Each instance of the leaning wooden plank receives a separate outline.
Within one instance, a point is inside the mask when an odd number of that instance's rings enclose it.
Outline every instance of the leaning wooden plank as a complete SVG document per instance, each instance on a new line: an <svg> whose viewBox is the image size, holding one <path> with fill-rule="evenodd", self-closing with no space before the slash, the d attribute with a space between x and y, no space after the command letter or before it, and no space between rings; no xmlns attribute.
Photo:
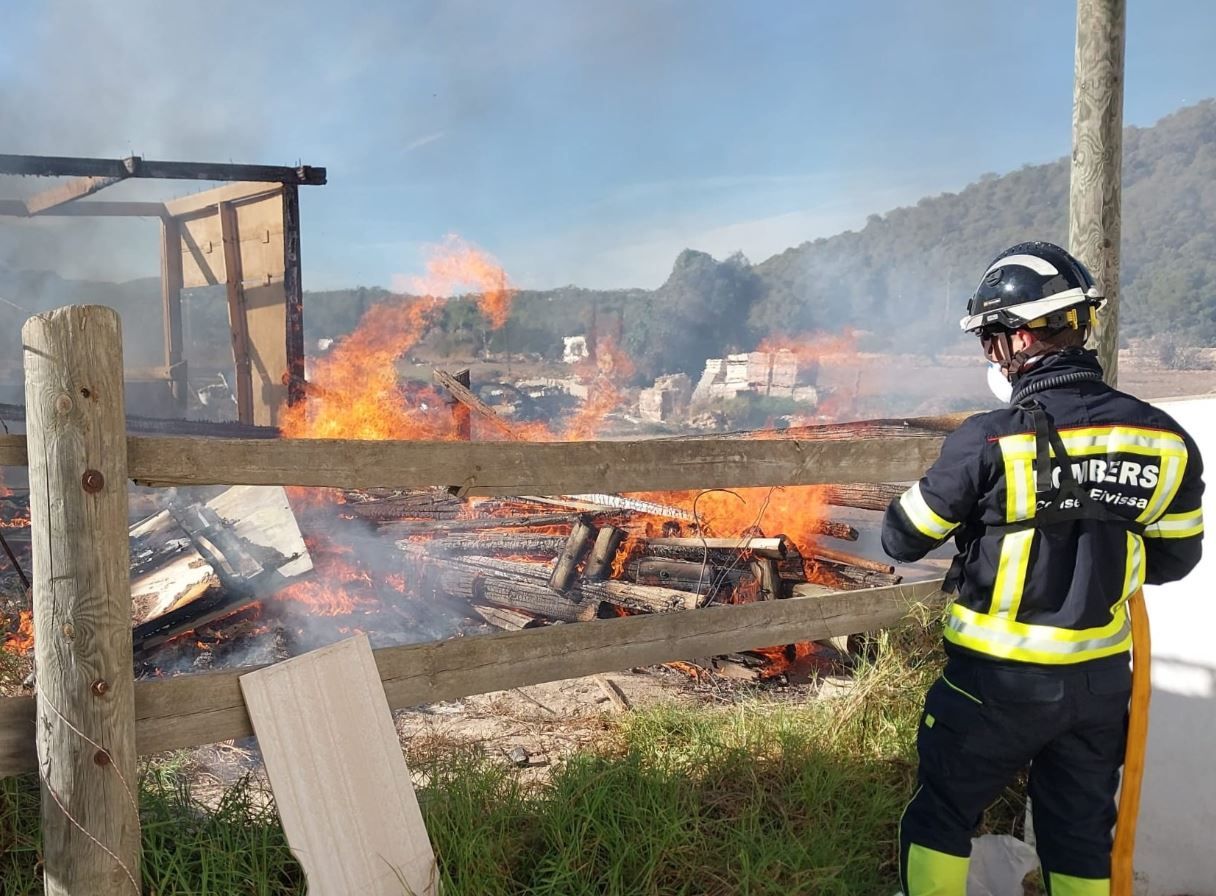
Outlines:
<svg viewBox="0 0 1216 896"><path fill-rule="evenodd" d="M178 606L190 602L221 582L215 570L198 551L167 509L158 513L130 528L129 533L131 560L130 579L135 621L142 622L161 615Z"/></svg>
<svg viewBox="0 0 1216 896"><path fill-rule="evenodd" d="M939 580L865 590L674 613L604 620L377 650L376 657L391 707L395 709L504 689L687 658L877 630L897 624L919 603L939 604ZM242 669L136 683L136 732L138 753L147 754L248 736L253 732L237 685ZM35 769L32 697L0 698L0 778Z"/></svg>
<svg viewBox="0 0 1216 896"><path fill-rule="evenodd" d="M25 205L29 215L33 216L95 193L122 180L122 177L82 177L38 193L25 200Z"/></svg>
<svg viewBox="0 0 1216 896"><path fill-rule="evenodd" d="M447 389L454 399L511 439L518 440L522 438L513 428L464 384L451 374L438 368L433 368L433 381Z"/></svg>
<svg viewBox="0 0 1216 896"><path fill-rule="evenodd" d="M307 573L313 569L313 564L297 522L284 490L278 487L236 486L208 501L208 506L227 522L231 523L234 534L252 544L278 554L286 562L277 568L280 575L289 578Z"/></svg>
<svg viewBox="0 0 1216 896"><path fill-rule="evenodd" d="M240 685L265 763L288 843L305 869L309 892L320 896L438 894L435 859L367 637L361 635L239 677Z"/></svg>

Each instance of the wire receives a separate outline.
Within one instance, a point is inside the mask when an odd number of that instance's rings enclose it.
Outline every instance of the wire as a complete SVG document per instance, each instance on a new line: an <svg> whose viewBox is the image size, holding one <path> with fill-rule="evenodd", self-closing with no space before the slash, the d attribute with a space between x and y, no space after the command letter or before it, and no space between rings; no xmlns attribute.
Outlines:
<svg viewBox="0 0 1216 896"><path fill-rule="evenodd" d="M709 568L709 546L704 533L705 527L702 523L698 509L698 504L703 496L713 493L721 493L730 495L738 499L746 505L746 499L737 492L729 489L715 488L699 492L693 502L692 513L703 547L703 559L696 590L699 594L705 574ZM741 536L737 554L730 564L718 573L716 580L711 581L705 600L700 606L707 606L712 602L729 575L742 561L746 545L752 536L746 534ZM753 522L743 531L748 532L758 528L775 492L782 487L774 486L769 489Z"/></svg>

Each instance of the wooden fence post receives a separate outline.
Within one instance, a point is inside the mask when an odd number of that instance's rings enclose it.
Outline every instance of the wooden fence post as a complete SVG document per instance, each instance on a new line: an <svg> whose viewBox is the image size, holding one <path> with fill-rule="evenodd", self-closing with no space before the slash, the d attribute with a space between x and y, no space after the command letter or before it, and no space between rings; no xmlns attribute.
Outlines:
<svg viewBox="0 0 1216 896"><path fill-rule="evenodd" d="M23 329L34 578L35 659L37 674L36 742L42 793L42 827L47 895L138 896L140 840L137 794L127 516L127 459L124 412L121 325L115 310L98 306L73 306L30 318Z"/></svg>
<svg viewBox="0 0 1216 896"><path fill-rule="evenodd" d="M1070 187L1069 250L1088 267L1107 299L1091 341L1097 350L1108 383L1115 386L1118 377L1119 287L1120 257L1123 90L1125 43L1125 0L1078 0L1073 121L1073 146Z"/></svg>

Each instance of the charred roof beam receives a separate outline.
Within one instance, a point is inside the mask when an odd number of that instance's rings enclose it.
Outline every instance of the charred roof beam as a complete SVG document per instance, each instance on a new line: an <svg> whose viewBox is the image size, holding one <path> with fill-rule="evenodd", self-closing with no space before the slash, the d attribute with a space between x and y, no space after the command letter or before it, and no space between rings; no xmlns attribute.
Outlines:
<svg viewBox="0 0 1216 896"><path fill-rule="evenodd" d="M253 181L303 185L324 185L326 181L326 168L303 165L295 167L220 163L175 162L147 160L137 156L118 159L0 154L0 174L11 175L122 179L127 178L222 181Z"/></svg>

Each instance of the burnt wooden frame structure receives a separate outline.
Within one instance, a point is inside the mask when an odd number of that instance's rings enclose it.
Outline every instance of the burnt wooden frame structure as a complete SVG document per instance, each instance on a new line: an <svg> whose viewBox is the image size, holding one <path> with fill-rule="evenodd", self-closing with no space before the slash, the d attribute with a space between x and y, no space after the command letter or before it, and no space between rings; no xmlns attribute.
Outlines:
<svg viewBox="0 0 1216 896"><path fill-rule="evenodd" d="M266 425L275 423L279 406L302 399L304 379L303 301L300 244L299 186L326 184L326 169L317 167L152 161L136 156L114 159L0 154L0 175L73 178L25 199L0 198L0 216L23 218L60 216L160 218L161 225L161 274L164 329L164 366L150 370L127 371L127 380L166 381L178 414L183 417L187 407L187 374L183 342L181 293L185 287L220 284L217 272L221 265L228 300L239 422ZM230 182L223 187L165 202L80 201L122 181L139 178ZM276 345L280 330L286 335L282 345ZM218 247L214 262L207 258ZM260 278L247 287L248 277Z"/></svg>

